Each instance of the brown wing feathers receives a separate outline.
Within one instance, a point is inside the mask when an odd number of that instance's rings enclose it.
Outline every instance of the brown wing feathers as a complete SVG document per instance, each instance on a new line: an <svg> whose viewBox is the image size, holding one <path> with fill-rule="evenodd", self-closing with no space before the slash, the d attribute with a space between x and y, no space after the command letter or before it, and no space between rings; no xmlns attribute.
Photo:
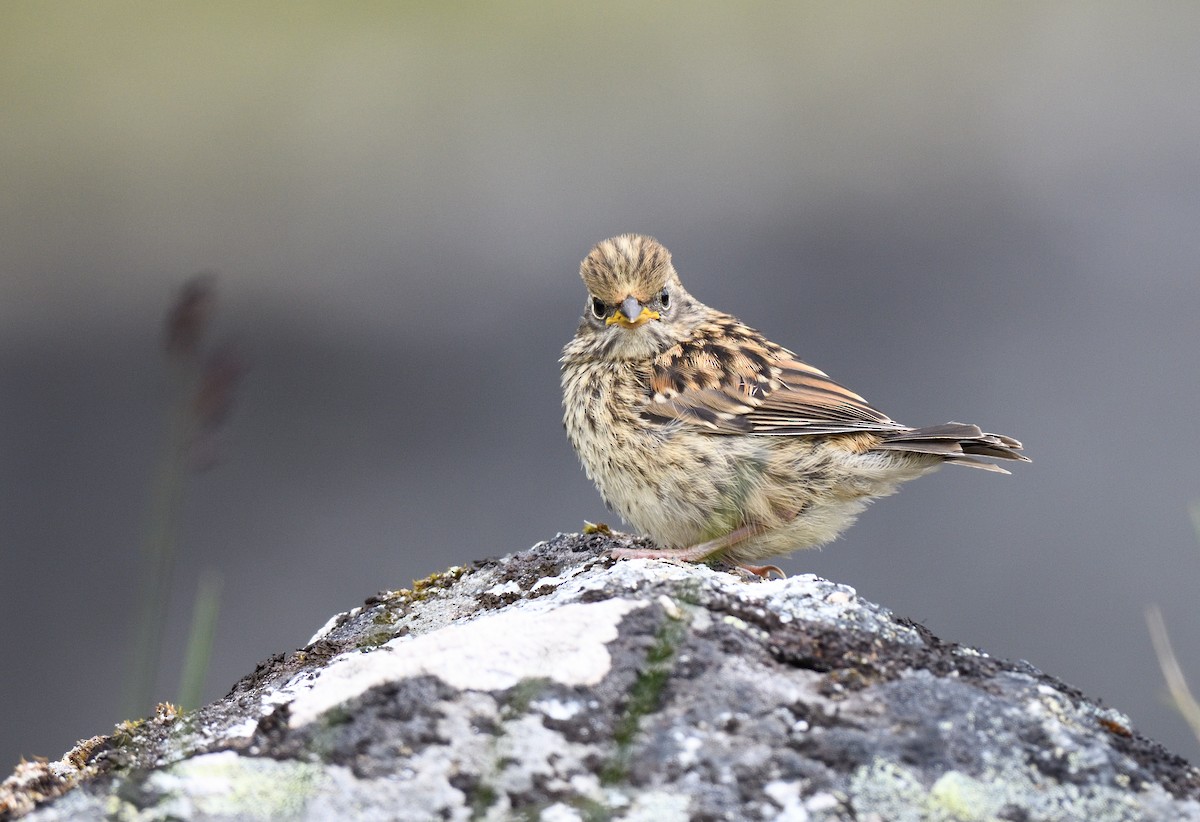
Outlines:
<svg viewBox="0 0 1200 822"><path fill-rule="evenodd" d="M649 382L650 398L644 414L661 422L676 420L697 423L719 433L747 433L763 435L807 435L866 431L887 432L908 430L868 405L862 397L835 382L819 370L795 359L793 355L728 316L702 324L692 337L658 357L652 365Z"/></svg>
<svg viewBox="0 0 1200 822"><path fill-rule="evenodd" d="M796 359L793 355L732 318L723 316L702 325L692 337L663 354L652 364L649 385L651 395L643 414L659 422L675 421L700 425L716 433L786 436L805 436L836 433L873 432L883 439L873 450L892 450L941 455L948 460L975 467L1005 472L979 457L1029 461L1017 452L1022 445L1012 438L983 432L978 426L954 422L917 429L900 425L869 405L864 398L830 379L825 373Z"/></svg>
<svg viewBox="0 0 1200 822"><path fill-rule="evenodd" d="M767 429L782 425L786 426L788 421L833 421L873 429L889 429L902 427L869 405L864 398L835 382L822 372L795 359L780 362L776 390L765 397L760 405L752 413L760 433L771 433Z"/></svg>

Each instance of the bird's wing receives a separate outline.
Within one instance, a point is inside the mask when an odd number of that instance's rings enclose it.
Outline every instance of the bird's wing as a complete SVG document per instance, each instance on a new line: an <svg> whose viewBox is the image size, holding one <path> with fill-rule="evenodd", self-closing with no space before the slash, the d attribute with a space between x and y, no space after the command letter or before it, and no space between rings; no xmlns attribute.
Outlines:
<svg viewBox="0 0 1200 822"><path fill-rule="evenodd" d="M652 420L697 425L719 434L808 435L853 432L891 433L908 429L870 406L865 399L832 380L823 372L798 360L792 353L766 340L756 331L723 314L701 325L689 339L662 354L651 365L648 402L643 413Z"/></svg>

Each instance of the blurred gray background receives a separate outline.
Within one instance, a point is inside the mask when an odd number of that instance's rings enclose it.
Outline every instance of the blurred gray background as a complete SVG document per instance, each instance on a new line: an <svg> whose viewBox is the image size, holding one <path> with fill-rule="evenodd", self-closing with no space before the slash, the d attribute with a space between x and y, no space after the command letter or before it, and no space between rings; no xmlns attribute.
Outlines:
<svg viewBox="0 0 1200 822"><path fill-rule="evenodd" d="M784 568L839 580L949 639L1028 661L1132 716L1137 727L1195 761L1200 747L1170 707L1142 617L1145 604L1161 603L1186 672L1200 686L1200 549L1187 509L1200 495L1194 424L1200 405L1200 6L1195 4L729 3L59 3L5 2L0 12L0 771L24 755L52 755L118 721L136 611L136 578L170 392L160 347L162 319L185 277L204 268L220 272L216 340L233 339L251 367L220 443L221 464L189 479L160 695L173 700L196 581L206 568L223 574L224 591L206 697L215 699L266 655L299 647L334 612L453 564L505 553L597 519L618 525L580 470L560 428L557 356L585 303L577 264L596 240L631 230L662 239L695 296L743 318L909 425L962 420L1022 438L1035 461L1008 478L950 468L876 505L835 545L786 560Z"/></svg>

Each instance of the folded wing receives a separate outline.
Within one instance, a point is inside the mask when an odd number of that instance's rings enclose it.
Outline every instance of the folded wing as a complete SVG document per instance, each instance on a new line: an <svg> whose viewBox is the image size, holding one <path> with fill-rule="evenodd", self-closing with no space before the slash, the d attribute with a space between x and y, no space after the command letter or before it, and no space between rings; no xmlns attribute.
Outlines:
<svg viewBox="0 0 1200 822"><path fill-rule="evenodd" d="M893 450L933 454L962 464L1004 472L980 457L1028 461L1018 452L1022 445L1012 438L982 432L977 426L955 423L916 429L895 422L857 394L730 317L723 317L702 325L690 339L659 356L652 366L644 415L657 422L698 426L715 434L774 436L807 436L846 433L876 433L880 440L873 450Z"/></svg>

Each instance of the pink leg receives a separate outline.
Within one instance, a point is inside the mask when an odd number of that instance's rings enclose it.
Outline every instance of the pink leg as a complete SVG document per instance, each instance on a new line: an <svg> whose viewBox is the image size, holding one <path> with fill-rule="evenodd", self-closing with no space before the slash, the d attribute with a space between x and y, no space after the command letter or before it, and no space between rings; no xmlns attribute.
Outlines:
<svg viewBox="0 0 1200 822"><path fill-rule="evenodd" d="M613 548L610 553L615 559L631 558L674 559L695 562L713 558L738 543L762 531L761 527L755 524L748 524L715 539L680 549ZM766 578L773 572L778 574L781 578L787 578L783 571L774 565L754 566L741 563L735 563L741 568L753 574Z"/></svg>
<svg viewBox="0 0 1200 822"><path fill-rule="evenodd" d="M610 553L616 558L636 558L677 559L694 562L703 560L723 551L754 534L760 529L754 525L746 525L718 538L681 549L614 548Z"/></svg>

